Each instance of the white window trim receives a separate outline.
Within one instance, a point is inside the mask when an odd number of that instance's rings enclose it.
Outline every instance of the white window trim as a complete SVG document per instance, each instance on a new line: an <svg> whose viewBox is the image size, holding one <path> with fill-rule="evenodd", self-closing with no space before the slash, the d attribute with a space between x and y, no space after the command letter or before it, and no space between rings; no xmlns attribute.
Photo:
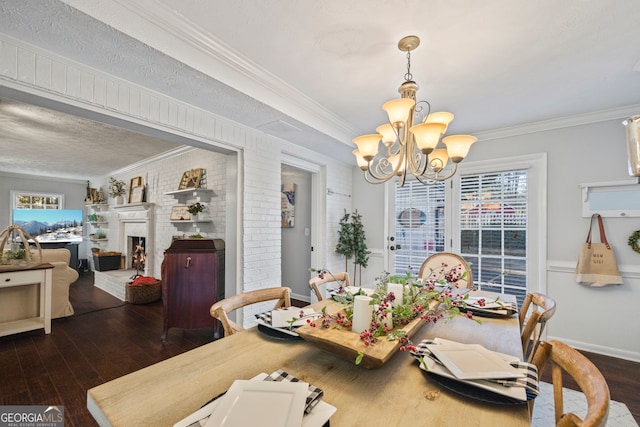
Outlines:
<svg viewBox="0 0 640 427"><path fill-rule="evenodd" d="M17 195L41 196L44 197L57 197L59 200L59 209L64 209L64 194L60 193L46 193L42 192L30 191L10 190L11 203L10 220L13 225L14 221L13 216L13 211L16 207L16 199Z"/></svg>
<svg viewBox="0 0 640 427"><path fill-rule="evenodd" d="M527 169L528 176L527 202L529 211L527 221L527 292L536 292L547 293L546 271L547 245L547 153L542 153L466 163L461 163L456 174L449 185L445 187L445 199L449 202L446 209L445 234L452 237L445 245L446 250L456 253L460 252L460 214L460 203L459 198L453 198L453 187L459 188L461 175L509 171Z"/></svg>

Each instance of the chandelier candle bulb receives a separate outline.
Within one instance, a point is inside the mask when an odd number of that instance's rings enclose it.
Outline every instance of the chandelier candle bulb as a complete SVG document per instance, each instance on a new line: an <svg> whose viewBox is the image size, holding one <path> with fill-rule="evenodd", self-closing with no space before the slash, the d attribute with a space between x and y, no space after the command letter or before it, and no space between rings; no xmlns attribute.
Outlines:
<svg viewBox="0 0 640 427"><path fill-rule="evenodd" d="M354 296L352 323L352 331L359 334L370 327L373 316L373 306L369 304L373 298L363 295Z"/></svg>
<svg viewBox="0 0 640 427"><path fill-rule="evenodd" d="M402 304L403 298L404 287L402 284L398 283L388 283L387 285L387 289L388 293L393 293L396 299L392 302L392 306L395 307Z"/></svg>

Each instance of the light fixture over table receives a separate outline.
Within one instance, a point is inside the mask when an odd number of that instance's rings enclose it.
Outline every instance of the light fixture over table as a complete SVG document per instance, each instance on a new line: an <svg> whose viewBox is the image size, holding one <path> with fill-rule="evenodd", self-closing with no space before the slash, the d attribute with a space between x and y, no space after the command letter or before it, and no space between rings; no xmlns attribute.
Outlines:
<svg viewBox="0 0 640 427"><path fill-rule="evenodd" d="M456 173L457 165L466 157L471 145L478 139L470 135L452 135L441 139L446 148L439 147L438 143L454 116L447 112L431 112L431 105L426 101L416 101L416 93L419 87L414 81L410 69L411 51L418 47L420 40L417 36L406 36L399 41L398 48L407 53L407 72L404 76L405 80L399 88L401 98L392 100L383 104L382 108L387 112L389 123L378 126L375 134L364 135L353 139L358 148L353 152L367 182L376 184L389 181L395 175L403 186L408 171L424 184L431 184L436 181L442 181L452 177ZM413 125L417 115L421 116L417 124ZM379 151L379 142L383 141L383 148ZM449 160L454 164L448 169Z"/></svg>

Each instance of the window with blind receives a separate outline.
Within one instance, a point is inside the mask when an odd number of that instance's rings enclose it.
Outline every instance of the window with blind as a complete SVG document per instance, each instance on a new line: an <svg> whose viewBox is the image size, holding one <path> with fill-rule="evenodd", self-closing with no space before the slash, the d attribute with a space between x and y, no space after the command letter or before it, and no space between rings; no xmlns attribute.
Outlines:
<svg viewBox="0 0 640 427"><path fill-rule="evenodd" d="M527 170L509 171L461 176L460 181L459 204L460 255L471 264L475 285L483 290L515 295L520 304L527 293L527 249L528 179Z"/></svg>
<svg viewBox="0 0 640 427"><path fill-rule="evenodd" d="M416 275L425 258L434 253L444 251L445 244L444 237L445 187L443 182L438 182L433 185L427 186L417 181L409 181L401 188L396 182L395 211L395 229L396 247L400 247L395 251L395 274L403 274L410 270Z"/></svg>

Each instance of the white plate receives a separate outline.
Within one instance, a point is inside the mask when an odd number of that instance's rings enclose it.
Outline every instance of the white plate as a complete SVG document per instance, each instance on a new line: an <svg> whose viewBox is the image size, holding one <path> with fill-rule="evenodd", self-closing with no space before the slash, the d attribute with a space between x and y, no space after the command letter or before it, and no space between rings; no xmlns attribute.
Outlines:
<svg viewBox="0 0 640 427"><path fill-rule="evenodd" d="M308 387L308 383L300 382L266 381L236 380L224 396L220 398L220 402L213 411L204 427L245 427L253 425L258 425L262 427L299 427L302 423Z"/></svg>
<svg viewBox="0 0 640 427"><path fill-rule="evenodd" d="M336 411L337 408L321 400L311 411L310 413L304 415L301 427L323 427L324 425ZM173 427L189 427L200 421L204 422L207 418L220 403L221 399L219 398L207 404L190 415L176 423ZM253 381L261 381L268 376L266 373L261 373L251 379Z"/></svg>
<svg viewBox="0 0 640 427"><path fill-rule="evenodd" d="M516 386L504 386L495 382L484 380L461 380L457 378L444 366L437 363L429 357L424 357L424 362L427 366L420 365L420 369L426 370L430 373L460 381L480 388L525 402L527 401L526 391L524 387ZM500 353L494 353L499 357L508 363L514 361L519 360L512 356ZM466 345L446 340L437 337L433 342L443 345L447 344L454 345Z"/></svg>
<svg viewBox="0 0 640 427"><path fill-rule="evenodd" d="M468 344L436 344L427 346L432 353L456 378L465 380L484 379L497 379L523 377L522 373L496 354L486 349L480 345Z"/></svg>
<svg viewBox="0 0 640 427"><path fill-rule="evenodd" d="M353 286L349 286L344 288L346 292L347 291L352 294L356 294L357 293L361 290L366 296L370 296L371 294L375 293L375 289L361 287ZM338 291L338 287L334 289L330 289L326 290L330 293Z"/></svg>

